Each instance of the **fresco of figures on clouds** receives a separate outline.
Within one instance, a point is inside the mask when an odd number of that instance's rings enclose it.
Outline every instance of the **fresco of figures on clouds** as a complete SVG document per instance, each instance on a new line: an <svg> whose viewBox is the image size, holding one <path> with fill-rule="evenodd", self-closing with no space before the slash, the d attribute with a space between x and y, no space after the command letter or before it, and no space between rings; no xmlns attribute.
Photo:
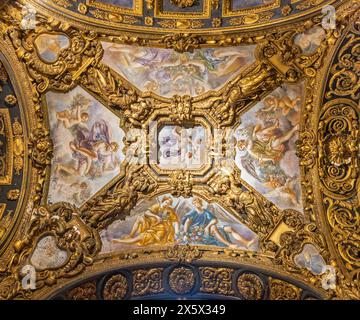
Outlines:
<svg viewBox="0 0 360 320"><path fill-rule="evenodd" d="M122 159L121 146L123 133L119 126L119 119L81 88L77 88L66 94L49 92L46 96L49 113L49 118L51 130L51 135L54 145L54 155L51 168L51 176L48 199L50 203L65 201L80 206L119 173L119 165Z"/></svg>
<svg viewBox="0 0 360 320"><path fill-rule="evenodd" d="M103 62L118 72L138 88L143 91L151 91L159 95L166 97L171 97L174 95L185 95L196 96L204 93L210 90L220 89L228 81L236 76L243 67L254 61L254 46L245 46L221 48L215 48L197 49L192 53L179 53L173 50L147 47L140 47L108 43L103 43L103 47L105 51L104 55Z"/></svg>
<svg viewBox="0 0 360 320"><path fill-rule="evenodd" d="M301 99L303 90L301 85L292 86L286 85L279 88L269 95L241 117L241 125L236 129L235 134L237 141L236 163L241 170L241 178L247 182L281 209L294 209L302 211L302 204L300 182L300 170L298 158L296 155L296 141L298 137Z"/></svg>
<svg viewBox="0 0 360 320"><path fill-rule="evenodd" d="M169 195L164 195L150 200L144 200L137 205L131 212L130 216L124 220L115 222L101 233L102 245L102 252L105 253L121 250L158 245L179 244L189 244L208 245L221 247L236 248L254 251L258 249L258 236L244 225L234 219L230 214L217 204L213 203L209 203L197 197L187 198L175 198Z"/></svg>
<svg viewBox="0 0 360 320"><path fill-rule="evenodd" d="M238 10L246 8L257 7L274 4L277 1L275 0L232 0L232 10Z"/></svg>

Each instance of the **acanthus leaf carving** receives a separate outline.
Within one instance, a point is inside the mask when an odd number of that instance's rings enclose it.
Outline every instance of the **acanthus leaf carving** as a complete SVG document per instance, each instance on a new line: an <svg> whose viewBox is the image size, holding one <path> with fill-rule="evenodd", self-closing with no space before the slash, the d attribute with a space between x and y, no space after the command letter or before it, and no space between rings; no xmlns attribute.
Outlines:
<svg viewBox="0 0 360 320"><path fill-rule="evenodd" d="M194 50L200 48L201 45L205 43L205 39L202 37L198 35L193 34L175 33L176 34L167 35L163 36L163 37L160 42L164 44L165 44L166 48L173 49L176 51L181 53L186 52L194 52Z"/></svg>

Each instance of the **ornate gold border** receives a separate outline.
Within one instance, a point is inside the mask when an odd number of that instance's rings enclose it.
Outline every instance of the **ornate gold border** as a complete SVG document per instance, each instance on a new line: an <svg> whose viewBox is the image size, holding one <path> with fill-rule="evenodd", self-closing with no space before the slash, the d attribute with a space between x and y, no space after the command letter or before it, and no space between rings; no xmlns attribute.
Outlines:
<svg viewBox="0 0 360 320"><path fill-rule="evenodd" d="M29 151L28 143L29 139L29 128L34 127L36 122L35 109L33 100L28 98L33 95L33 91L29 83L26 72L23 66L17 59L16 54L8 40L0 39L0 54L13 86L19 103L22 124L24 144L24 154L27 155ZM0 271L12 253L13 249L10 244L22 237L25 231L28 227L27 223L31 217L30 209L34 206L29 199L32 199L36 193L35 188L39 175L32 167L29 160L25 155L24 160L22 187L13 221L12 226L4 236L5 241L2 244L0 251Z"/></svg>
<svg viewBox="0 0 360 320"><path fill-rule="evenodd" d="M322 195L318 179L313 179L319 155L312 140L315 135L317 114L322 102L312 90L317 80L324 78L327 71L324 59L332 60L331 48L338 46L348 27L355 20L358 3L348 1L338 11L339 30L327 31L326 38L314 54L305 57L292 42L295 35L321 23L321 15L295 25L275 29L270 35L264 30L248 37L241 33L227 37L216 33L202 37L198 34L181 34L163 35L159 33L152 36L137 37L133 34L118 36L104 34L100 27L88 32L87 27L77 29L78 23L57 21L55 16L49 23L46 9L38 16L40 24L35 31L22 32L16 23L19 8L9 6L0 19L5 41L0 40L1 51L9 53L14 62L13 70L24 86L22 93L26 92L34 99L25 104L30 115L32 132L28 137L31 168L27 169L32 177L30 190L34 205L30 201L26 210L22 210L24 219L16 234L13 248L8 247L2 258L5 262L0 269L1 279L0 285L4 286L1 298L37 297L60 284L88 275L95 266L103 269L107 267L106 259L96 264L101 245L98 233L116 219L123 219L141 198L155 195L157 191L169 191L163 185L149 176L143 166L137 166L125 161L122 165L120 176L108 190L102 192L80 209L65 203L59 203L53 206L44 206L44 189L48 176L52 149L46 115L41 105L41 95L50 90L66 92L79 84L95 95L104 103L117 110L121 117L123 112L132 108L135 102L157 100L166 106L172 102L139 92L127 83L123 83L112 70L101 64L102 49L100 39L105 37L114 42L165 47L183 52L202 47L258 43L257 60L241 77L231 81L221 90L201 98L214 103L217 94L221 94L221 106L226 106L226 112L221 113L218 104L211 104L210 110L214 118L222 119L232 112L239 114L282 83L295 83L306 77L307 85L298 150L302 168L305 203L305 216L290 210L279 211L235 177L212 176L205 187L211 198L220 202L224 201L236 214L239 204L245 204L245 213L255 220L263 213L263 221L247 220L246 224L260 229L265 256L232 250L228 253L232 261L237 257L248 256L256 264L260 266L264 258L266 267L300 279L305 282L312 282L314 287L321 291L321 278L313 276L307 271L296 266L293 259L308 242L315 245L328 263L337 269L338 286L323 297L358 298L360 293L356 282L350 283L343 270L349 269L353 276L357 274L356 264L343 266L324 226L329 222L324 213L320 212ZM70 261L74 261L72 267L67 264L47 274L41 286L33 293L24 291L19 282L21 268L35 249L39 238L51 231L62 248L69 249ZM75 53L72 63L55 63L45 67L31 45L31 37L45 30L65 32L82 45L63 50ZM171 192L182 194L177 187L178 181L184 180L184 171L172 177ZM289 227L275 243L270 236L284 223ZM133 265L142 260L124 255L125 262ZM149 254L145 249L139 255L154 260L158 253ZM233 107L225 102L237 101L245 99L247 103ZM187 180L185 187L196 194L196 188ZM63 279L69 270L74 272L72 279ZM27 224L30 215L34 215L31 224ZM145 118L133 119L141 122L148 118L146 113ZM192 103L201 105L201 101L193 99ZM58 230L66 230L66 237ZM149 112L155 111L150 104ZM54 73L62 76L54 78ZM67 236L72 241L66 242Z"/></svg>
<svg viewBox="0 0 360 320"><path fill-rule="evenodd" d="M163 0L154 0L154 17L157 18L168 18L179 19L181 16L181 19L194 19L192 18L205 19L210 18L211 14L211 0L203 0L203 7L202 12L181 12L181 14L178 12L173 11L175 12L164 11L163 8L162 3L163 5Z"/></svg>
<svg viewBox="0 0 360 320"><path fill-rule="evenodd" d="M124 32L129 32L140 33L142 37L150 37L154 35L153 32L162 33L185 32L189 32L189 27L176 29L176 31L172 28L156 28L151 25L141 26L122 23L116 23L112 21L103 21L98 19L90 18L81 14L66 10L62 10L58 7L50 2L44 3L38 0L20 0L23 1L27 1L34 5L39 11L55 17L58 19L70 21L72 25L80 27L95 28L96 31L111 34L120 35ZM302 12L297 13L289 17L282 18L277 20L265 21L258 24L248 24L225 27L192 30L192 32L196 32L196 34L209 35L220 35L224 32L229 33L234 32L238 34L249 32L263 32L265 27L270 30L275 26L280 27L284 26L284 24L297 23L301 24L300 19L306 18L311 18L315 15L321 13L321 6L319 5ZM325 4L337 6L340 4L340 0L328 0ZM181 20L178 16L177 19Z"/></svg>
<svg viewBox="0 0 360 320"><path fill-rule="evenodd" d="M128 252L124 252L114 256L99 256L93 265L88 268L86 273L78 276L70 280L64 279L60 281L57 288L48 288L34 295L34 299L46 299L55 295L65 287L84 281L102 273L106 274L116 270L126 270L131 267L142 268L149 269L148 265L163 267L164 264L171 264L171 263L183 265L195 263L200 264L204 263L215 267L227 265L237 268L242 267L251 272L262 272L270 274L275 278L282 278L292 283L309 288L314 293L325 299L328 297L327 291L317 287L294 274L285 272L281 269L276 267L269 261L272 259L265 255L243 251L221 250L217 248L213 248L198 246L187 246L177 248L175 252L171 246L146 252L143 250L137 250Z"/></svg>

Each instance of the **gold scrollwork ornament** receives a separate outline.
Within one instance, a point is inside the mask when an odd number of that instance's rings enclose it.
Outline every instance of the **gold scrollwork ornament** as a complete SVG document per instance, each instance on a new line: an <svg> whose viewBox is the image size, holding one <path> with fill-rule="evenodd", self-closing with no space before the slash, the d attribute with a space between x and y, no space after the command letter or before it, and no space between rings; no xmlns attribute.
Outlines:
<svg viewBox="0 0 360 320"><path fill-rule="evenodd" d="M263 284L261 280L257 275L250 273L243 273L238 277L237 282L237 287L241 296L242 297L246 300L258 300L262 299L264 293L264 289Z"/></svg>
<svg viewBox="0 0 360 320"><path fill-rule="evenodd" d="M163 282L163 268L155 268L151 269L141 269L133 271L133 287L132 296L140 296L149 294L153 294L160 293L164 291Z"/></svg>
<svg viewBox="0 0 360 320"><path fill-rule="evenodd" d="M234 293L232 286L232 279L234 270L229 268L202 267L200 267L201 285L200 291L207 293L216 293L224 295L233 295Z"/></svg>
<svg viewBox="0 0 360 320"><path fill-rule="evenodd" d="M103 296L105 300L120 300L124 299L127 293L128 289L128 283L127 279L124 275L120 274L118 274L110 277L106 282L103 292Z"/></svg>
<svg viewBox="0 0 360 320"><path fill-rule="evenodd" d="M175 293L180 294L184 294L188 293L194 288L195 282L195 276L192 270L188 268L181 267L179 268L174 268L169 275L169 285L170 287Z"/></svg>

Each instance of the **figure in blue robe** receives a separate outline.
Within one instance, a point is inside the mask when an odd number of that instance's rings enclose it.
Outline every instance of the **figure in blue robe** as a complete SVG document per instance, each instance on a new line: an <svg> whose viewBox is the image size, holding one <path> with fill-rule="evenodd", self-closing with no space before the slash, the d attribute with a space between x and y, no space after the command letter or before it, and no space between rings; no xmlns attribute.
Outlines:
<svg viewBox="0 0 360 320"><path fill-rule="evenodd" d="M224 247L228 246L231 243L227 233L226 233L222 227L217 226L217 219L211 212L206 209L202 208L202 202L199 198L195 198L193 202L195 208L186 214L182 219L182 224L184 227L184 231L187 238L189 242L201 244L212 245ZM209 232L204 232L208 226Z"/></svg>

